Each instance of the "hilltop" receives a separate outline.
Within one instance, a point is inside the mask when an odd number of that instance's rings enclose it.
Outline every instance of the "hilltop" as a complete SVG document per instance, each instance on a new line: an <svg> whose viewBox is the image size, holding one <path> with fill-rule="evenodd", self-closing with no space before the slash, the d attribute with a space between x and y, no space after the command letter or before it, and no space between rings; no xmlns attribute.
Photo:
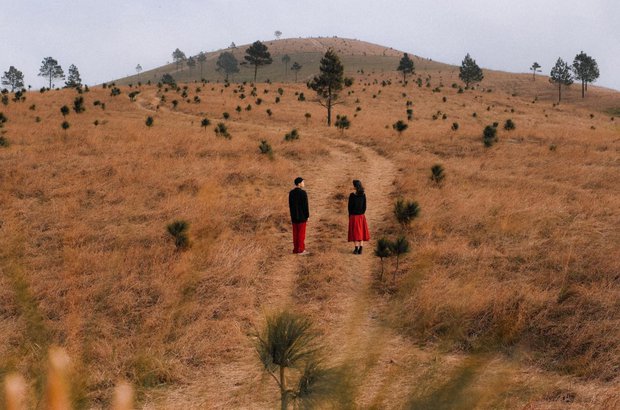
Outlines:
<svg viewBox="0 0 620 410"><path fill-rule="evenodd" d="M334 38L323 38L287 39L265 41L273 60L273 64L260 68L258 81L287 82L294 82L294 73L286 72L284 63L280 59L287 54L291 59L289 66L297 61L302 67L298 74L298 82L304 82L318 71L320 59L329 48L334 49L339 55L348 74L356 73L360 70L370 73L381 73L395 70L403 53L392 48L354 39ZM191 70L184 64L177 70L176 64L172 63L151 70L145 71L140 74L115 80L116 83L126 85L131 82L136 83L140 80L144 82L148 81L157 82L163 74L169 73L178 81L190 81L201 80L200 66ZM205 52L207 60L203 68L202 78L211 81L223 81L224 76L216 71L216 60L221 52L231 52L241 64L246 49L251 45L248 44L209 52ZM450 67L445 64L432 61L422 57L411 55L418 70L435 70ZM240 66L240 72L233 77L233 81L251 81L253 77L253 69Z"/></svg>

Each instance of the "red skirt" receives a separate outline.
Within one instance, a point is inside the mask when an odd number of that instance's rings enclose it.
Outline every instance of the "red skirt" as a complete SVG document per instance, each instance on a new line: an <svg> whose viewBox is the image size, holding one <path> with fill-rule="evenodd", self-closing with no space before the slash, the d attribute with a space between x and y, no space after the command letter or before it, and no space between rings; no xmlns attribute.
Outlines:
<svg viewBox="0 0 620 410"><path fill-rule="evenodd" d="M365 215L349 215L348 240L349 242L354 241L370 241L370 235L368 225L366 220Z"/></svg>

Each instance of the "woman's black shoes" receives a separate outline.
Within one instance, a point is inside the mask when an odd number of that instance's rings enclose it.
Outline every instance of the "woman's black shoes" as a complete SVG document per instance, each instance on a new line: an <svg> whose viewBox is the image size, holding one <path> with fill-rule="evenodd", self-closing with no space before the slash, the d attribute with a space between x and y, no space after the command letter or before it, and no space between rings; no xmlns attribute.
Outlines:
<svg viewBox="0 0 620 410"><path fill-rule="evenodd" d="M353 254L362 254L363 247L361 246L356 246L353 252Z"/></svg>

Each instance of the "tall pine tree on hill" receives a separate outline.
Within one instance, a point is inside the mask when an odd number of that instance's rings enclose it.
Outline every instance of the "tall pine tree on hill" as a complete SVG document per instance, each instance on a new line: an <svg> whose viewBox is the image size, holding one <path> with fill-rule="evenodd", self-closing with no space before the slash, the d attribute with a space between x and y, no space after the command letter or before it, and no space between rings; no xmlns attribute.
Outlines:
<svg viewBox="0 0 620 410"><path fill-rule="evenodd" d="M468 53L465 57L460 68L460 72L459 77L465 83L467 88L472 83L476 83L482 81L484 77L481 69L471 57Z"/></svg>
<svg viewBox="0 0 620 410"><path fill-rule="evenodd" d="M404 54L400 61L398 66L397 71L401 71L403 74L403 82L407 81L406 80L406 76L409 74L414 74L415 70L415 66L413 60L409 57L407 53L404 53Z"/></svg>
<svg viewBox="0 0 620 410"><path fill-rule="evenodd" d="M272 63L272 59L267 46L259 41L255 41L250 47L246 49L246 54L244 57L245 63L247 63L254 66L254 82L256 82L257 75L257 71L259 66L268 65Z"/></svg>
<svg viewBox="0 0 620 410"><path fill-rule="evenodd" d="M222 52L218 57L216 64L216 71L225 73L225 80L228 82L229 74L233 74L239 72L238 64L237 60L231 52Z"/></svg>
<svg viewBox="0 0 620 410"><path fill-rule="evenodd" d="M13 92L17 89L23 88L24 84L24 76L22 72L14 67L15 66L10 66L9 71L5 72L1 79L2 85L11 86L11 92Z"/></svg>
<svg viewBox="0 0 620 410"><path fill-rule="evenodd" d="M52 86L52 81L55 79L65 79L64 72L61 67L55 59L51 57L46 57L42 62L38 76L46 77L49 81L49 88L53 87Z"/></svg>
<svg viewBox="0 0 620 410"><path fill-rule="evenodd" d="M587 90L587 84L596 81L600 74L596 60L588 55L582 51L576 55L574 59L572 68L575 74L575 78L581 81L582 85L582 98L584 98Z"/></svg>
<svg viewBox="0 0 620 410"><path fill-rule="evenodd" d="M342 89L344 85L344 68L337 54L330 48L325 54L320 63L320 75L315 77L307 83L307 87L317 92L319 104L327 108L327 125L331 126L331 111L333 106L338 103L339 93Z"/></svg>
<svg viewBox="0 0 620 410"><path fill-rule="evenodd" d="M573 82L573 77L570 68L567 63L560 58L559 57L555 65L551 70L549 81L552 83L558 84L558 104L561 100L561 93L562 85L567 86L571 85Z"/></svg>
<svg viewBox="0 0 620 410"><path fill-rule="evenodd" d="M68 77L66 83L65 81L65 86L69 88L74 88L81 87L82 84L78 68L74 65L73 64L69 67L68 72Z"/></svg>

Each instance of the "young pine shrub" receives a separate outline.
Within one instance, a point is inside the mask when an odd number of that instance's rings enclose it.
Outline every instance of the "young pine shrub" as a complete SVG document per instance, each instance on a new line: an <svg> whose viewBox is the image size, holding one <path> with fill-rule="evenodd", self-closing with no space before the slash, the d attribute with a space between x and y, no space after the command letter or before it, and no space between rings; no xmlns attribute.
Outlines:
<svg viewBox="0 0 620 410"><path fill-rule="evenodd" d="M391 243L388 239L384 238L380 238L377 243L376 248L374 253L376 257L379 257L381 261L381 266L380 281L383 281L384 267L384 259L390 257L392 254Z"/></svg>
<svg viewBox="0 0 620 410"><path fill-rule="evenodd" d="M504 125L504 129L507 130L514 130L516 127L515 123L511 120L513 119L507 119Z"/></svg>
<svg viewBox="0 0 620 410"><path fill-rule="evenodd" d="M149 116L148 115L145 121L145 125L150 128L151 127L153 126L154 122L154 121L153 117Z"/></svg>
<svg viewBox="0 0 620 410"><path fill-rule="evenodd" d="M85 111L84 102L84 98L80 96L74 99L73 108L74 112L78 114L83 112Z"/></svg>
<svg viewBox="0 0 620 410"><path fill-rule="evenodd" d="M409 108L409 109L406 110L407 118L408 121L411 121L413 118L413 110Z"/></svg>
<svg viewBox="0 0 620 410"><path fill-rule="evenodd" d="M285 134L284 140L287 141L291 141L299 139L299 134L297 130L297 129L293 128L289 133Z"/></svg>
<svg viewBox="0 0 620 410"><path fill-rule="evenodd" d="M188 249L190 245L190 241L188 235L189 223L182 220L178 220L171 223L167 226L167 232L174 238L177 251Z"/></svg>
<svg viewBox="0 0 620 410"><path fill-rule="evenodd" d="M224 120L228 120L230 118L230 114L228 112L224 112L222 115L222 116Z"/></svg>
<svg viewBox="0 0 620 410"><path fill-rule="evenodd" d="M399 236L395 241L391 242L391 253L396 256L396 266L395 270L393 274L393 279L395 282L396 275L399 270L399 264L400 256L410 252L410 246L408 240L403 236Z"/></svg>
<svg viewBox="0 0 620 410"><path fill-rule="evenodd" d="M483 133L483 142L485 147L491 147L498 140L497 135L497 131L496 127L495 127L488 125L484 128Z"/></svg>
<svg viewBox="0 0 620 410"><path fill-rule="evenodd" d="M8 120L4 113L0 112L0 127L1 129Z"/></svg>
<svg viewBox="0 0 620 410"><path fill-rule="evenodd" d="M452 131L457 131L459 128L459 124L456 122L454 122L451 127Z"/></svg>
<svg viewBox="0 0 620 410"><path fill-rule="evenodd" d="M261 144L259 145L259 149L261 153L267 155L271 160L273 157L273 150L271 145L265 140L261 140Z"/></svg>
<svg viewBox="0 0 620 410"><path fill-rule="evenodd" d="M274 114L273 113L271 109L267 109L266 112L269 117L270 117Z"/></svg>
<svg viewBox="0 0 620 410"><path fill-rule="evenodd" d="M306 125L311 117L311 114L307 112L306 112L304 116L306 121Z"/></svg>
<svg viewBox="0 0 620 410"><path fill-rule="evenodd" d="M207 118L203 118L201 121L201 127L203 127L206 132L207 127L211 124L211 121Z"/></svg>
<svg viewBox="0 0 620 410"><path fill-rule="evenodd" d="M337 115L335 123L334 123L337 128L340 129L342 135L344 134L344 130L349 128L350 126L350 121L347 117L346 115Z"/></svg>
<svg viewBox="0 0 620 410"><path fill-rule="evenodd" d="M69 122L65 121L63 121L61 125L61 127L65 132L66 135L66 131L70 128L70 126Z"/></svg>
<svg viewBox="0 0 620 410"><path fill-rule="evenodd" d="M320 354L323 349L318 342L318 333L313 330L311 322L306 318L287 311L282 311L266 317L266 325L264 329L254 334L256 350L265 371L269 373L278 385L280 392L281 409L288 409L290 404L295 408L314 408L323 406L327 404L336 405L342 395L342 373L338 368L325 368L320 359Z"/></svg>
<svg viewBox="0 0 620 410"><path fill-rule="evenodd" d="M406 201L403 199L398 199L395 204L394 209L394 214L398 222L404 227L408 227L413 219L419 216L420 208L418 203L414 201Z"/></svg>
<svg viewBox="0 0 620 410"><path fill-rule="evenodd" d="M431 174L430 178L436 185L440 185L445 178L445 174L443 166L439 164L436 164L431 167Z"/></svg>
<svg viewBox="0 0 620 410"><path fill-rule="evenodd" d="M397 121L397 122L392 125L392 128L398 132L399 136L401 135L403 131L405 131L408 127L408 126L404 121L400 120Z"/></svg>
<svg viewBox="0 0 620 410"><path fill-rule="evenodd" d="M65 105L60 108L60 111L64 118L65 117L70 113L70 109L69 108L67 105Z"/></svg>
<svg viewBox="0 0 620 410"><path fill-rule="evenodd" d="M227 127L224 123L220 122L221 123L218 123L214 130L217 136L221 136L228 139L231 139L231 136L228 131Z"/></svg>

